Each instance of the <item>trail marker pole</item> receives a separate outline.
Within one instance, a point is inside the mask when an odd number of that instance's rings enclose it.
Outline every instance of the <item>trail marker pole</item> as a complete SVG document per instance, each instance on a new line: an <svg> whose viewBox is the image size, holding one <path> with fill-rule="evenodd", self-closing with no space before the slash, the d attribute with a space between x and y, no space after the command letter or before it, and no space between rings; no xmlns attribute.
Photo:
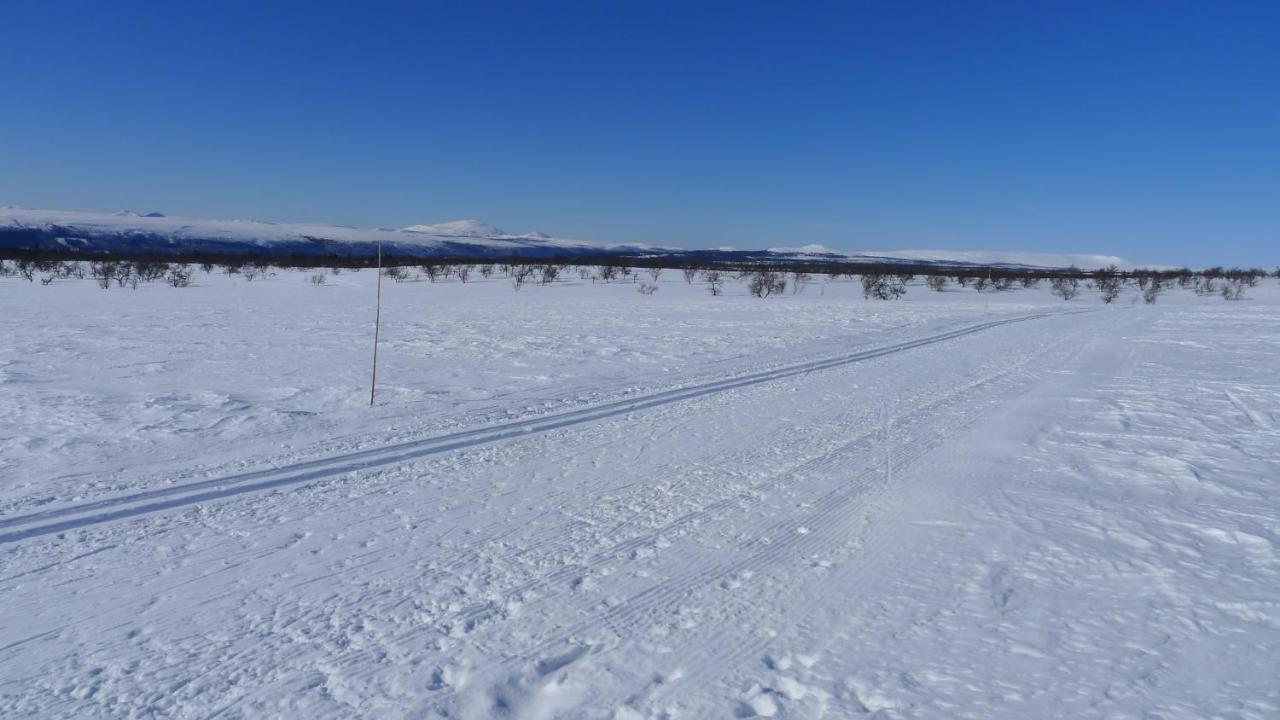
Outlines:
<svg viewBox="0 0 1280 720"><path fill-rule="evenodd" d="M379 239L377 253L377 268L375 318L375 331L373 349L371 384L369 406L373 407L375 398L379 332L380 328L380 309L382 266L382 245Z"/></svg>
<svg viewBox="0 0 1280 720"><path fill-rule="evenodd" d="M984 315L989 313L989 302L990 294L994 289L992 285L993 281L991 268L989 266L988 271L988 275L987 292L984 297Z"/></svg>

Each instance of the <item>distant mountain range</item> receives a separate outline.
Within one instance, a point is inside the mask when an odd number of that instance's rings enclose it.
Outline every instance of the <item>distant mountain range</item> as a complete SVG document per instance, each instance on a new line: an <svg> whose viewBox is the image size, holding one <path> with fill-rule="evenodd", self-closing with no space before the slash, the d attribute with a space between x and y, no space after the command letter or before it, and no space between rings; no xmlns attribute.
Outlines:
<svg viewBox="0 0 1280 720"><path fill-rule="evenodd" d="M74 254L163 255L251 255L320 257L367 257L377 252L380 243L386 256L429 259L556 258L623 256L674 257L694 260L852 262L863 263L916 263L955 266L1068 267L1094 268L1112 264L1128 266L1122 258L1096 255L1053 255L960 251L901 251L852 253L835 251L819 245L761 250L718 249L692 250L646 245L611 245L558 238L537 232L515 235L474 219L393 229L361 229L335 225L229 220L203 220L129 211L110 214L0 207L0 248Z"/></svg>
<svg viewBox="0 0 1280 720"><path fill-rule="evenodd" d="M216 254L223 255L368 256L375 253L380 242L385 255L403 257L489 258L494 257L541 257L662 252L659 248L598 244L555 238L539 233L511 235L478 221L465 220L435 225L416 225L401 229L366 229L320 224L280 224L256 221L194 219L128 211L111 214L8 208L0 208L0 248L69 252L127 254Z"/></svg>

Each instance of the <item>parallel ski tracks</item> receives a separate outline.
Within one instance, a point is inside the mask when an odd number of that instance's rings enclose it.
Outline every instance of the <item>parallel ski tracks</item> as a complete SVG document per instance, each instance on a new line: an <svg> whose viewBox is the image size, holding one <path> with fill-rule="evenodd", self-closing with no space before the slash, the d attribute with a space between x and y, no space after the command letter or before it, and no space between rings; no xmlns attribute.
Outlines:
<svg viewBox="0 0 1280 720"><path fill-rule="evenodd" d="M633 637L637 629L674 617L677 608L690 596L746 572L758 573L787 558L805 557L823 549L843 547L854 541L860 527L848 522L851 513L862 507L884 481L877 451L881 446L883 430L877 428L858 434L839 447L789 469L764 477L741 491L562 566L504 589L497 598L433 617L428 625L408 629L387 640L395 646L411 646L434 632L446 632L451 620L464 622L467 634L503 618L505 604L532 591L543 603L567 592L573 577L590 576L596 568L627 557L629 553L683 527L731 510L752 494L807 476L819 476L844 469L851 475L845 483L808 502L816 510L766 527L738 546L736 556L712 567L689 567L606 610L536 640L530 648L513 655L508 665L511 672L530 658L555 655L580 638L596 636L603 628L621 638ZM904 470L972 424L987 408L1007 400L1007 392L989 393L990 388L1026 376L1029 367L1076 338L1063 338L1023 358L950 389L946 394L916 399L892 421L895 432L906 432L909 437L893 445L892 464ZM757 650L760 640L738 637L734 629L734 637L715 646L722 662ZM374 665L371 650L359 650L339 661L353 673ZM537 546L526 546L521 553L544 551L557 540L549 537ZM724 609L730 613L738 603L751 603L731 595ZM942 427L936 426L938 412L948 416ZM724 667L720 662L711 662L705 668Z"/></svg>
<svg viewBox="0 0 1280 720"><path fill-rule="evenodd" d="M1074 313L1042 312L979 323L925 337L838 356L830 357L610 402L586 408L488 426L289 465L155 489L0 519L0 545L247 494L323 481L356 472L395 466L426 457L521 438L776 380L879 358L939 343L1007 325Z"/></svg>

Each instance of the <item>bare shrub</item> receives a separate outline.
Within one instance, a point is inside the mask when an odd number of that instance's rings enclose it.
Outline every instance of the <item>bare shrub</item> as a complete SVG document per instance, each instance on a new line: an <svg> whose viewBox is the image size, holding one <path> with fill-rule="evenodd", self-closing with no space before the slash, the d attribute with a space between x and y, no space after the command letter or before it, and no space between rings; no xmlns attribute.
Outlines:
<svg viewBox="0 0 1280 720"><path fill-rule="evenodd" d="M663 268L659 267L653 267L648 269L648 272L656 284L659 278L663 271Z"/></svg>
<svg viewBox="0 0 1280 720"><path fill-rule="evenodd" d="M35 274L37 271L35 263L33 261L25 259L20 259L15 261L15 270L18 274L29 282L33 282Z"/></svg>
<svg viewBox="0 0 1280 720"><path fill-rule="evenodd" d="M1115 265L1099 270L1095 273L1093 282L1094 286L1099 292L1101 300L1106 304L1111 304L1119 295L1124 284L1124 278L1119 272Z"/></svg>
<svg viewBox="0 0 1280 720"><path fill-rule="evenodd" d="M697 266L689 265L681 269L684 278L687 284L691 284L696 277L698 272Z"/></svg>
<svg viewBox="0 0 1280 720"><path fill-rule="evenodd" d="M708 270L704 272L703 277L707 285L708 292L713 296L718 296L722 294L723 290L723 282L721 272L716 270Z"/></svg>
<svg viewBox="0 0 1280 720"><path fill-rule="evenodd" d="M1231 301L1239 300L1243 298L1247 284L1243 279L1237 278L1231 278L1224 281L1221 286L1220 294L1224 300Z"/></svg>
<svg viewBox="0 0 1280 720"><path fill-rule="evenodd" d="M311 285L316 286L326 285L327 279L325 273L317 273L309 276L308 281Z"/></svg>
<svg viewBox="0 0 1280 720"><path fill-rule="evenodd" d="M384 268L382 272L383 277L389 278L398 283L403 282L409 278L409 273L406 268L399 266L390 267Z"/></svg>
<svg viewBox="0 0 1280 720"><path fill-rule="evenodd" d="M1074 277L1061 276L1050 279L1051 293L1065 300L1070 301L1079 294L1079 280Z"/></svg>
<svg viewBox="0 0 1280 720"><path fill-rule="evenodd" d="M655 284L644 282L639 285L637 289L639 293L646 296L650 296L659 290L659 286Z"/></svg>
<svg viewBox="0 0 1280 720"><path fill-rule="evenodd" d="M132 273L133 277L142 282L152 282L165 277L169 269L169 264L162 262L140 261L136 261L132 263L133 272Z"/></svg>
<svg viewBox="0 0 1280 720"><path fill-rule="evenodd" d="M105 289L109 289L114 275L114 269L115 263L110 261L92 261L90 264L90 274L100 288Z"/></svg>
<svg viewBox="0 0 1280 720"><path fill-rule="evenodd" d="M113 263L112 270L112 277L117 283L117 287L122 287L131 280L133 268L130 263L121 262ZM136 281L134 286L136 290Z"/></svg>
<svg viewBox="0 0 1280 720"><path fill-rule="evenodd" d="M507 271L512 281L514 289L518 291L534 274L534 266L522 264L520 265L507 265Z"/></svg>
<svg viewBox="0 0 1280 720"><path fill-rule="evenodd" d="M772 294L780 294L785 291L786 281L778 272L761 270L749 275L748 290L753 297L766 298Z"/></svg>
<svg viewBox="0 0 1280 720"><path fill-rule="evenodd" d="M472 266L468 264L460 264L455 269L455 274L461 283L466 284L469 280L470 274L472 270Z"/></svg>
<svg viewBox="0 0 1280 720"><path fill-rule="evenodd" d="M47 286L54 280L69 275L62 262L53 260L44 260L35 262L35 267L37 271L46 275L41 280L42 285Z"/></svg>
<svg viewBox="0 0 1280 720"><path fill-rule="evenodd" d="M1165 286L1164 281L1159 278L1151 277L1145 282L1145 286L1141 288L1143 301L1147 304L1155 304L1162 293Z"/></svg>
<svg viewBox="0 0 1280 720"><path fill-rule="evenodd" d="M800 271L794 271L792 274L792 293L796 294L803 291L804 287L810 282L811 277L808 273Z"/></svg>
<svg viewBox="0 0 1280 720"><path fill-rule="evenodd" d="M945 276L939 275L930 275L926 277L926 284L928 288L937 292L944 292L949 280Z"/></svg>
<svg viewBox="0 0 1280 720"><path fill-rule="evenodd" d="M175 264L170 267L165 279L167 283L172 287L177 288L189 287L193 272L189 265L183 264Z"/></svg>
<svg viewBox="0 0 1280 720"><path fill-rule="evenodd" d="M899 276L878 273L865 273L860 277L864 293L864 298L883 300L897 299L906 294L906 286Z"/></svg>

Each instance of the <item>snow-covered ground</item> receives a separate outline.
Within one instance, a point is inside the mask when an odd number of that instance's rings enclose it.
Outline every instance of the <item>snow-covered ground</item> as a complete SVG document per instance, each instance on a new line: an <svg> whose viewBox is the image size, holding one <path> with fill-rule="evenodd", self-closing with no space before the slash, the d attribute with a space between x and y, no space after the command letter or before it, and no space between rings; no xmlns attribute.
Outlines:
<svg viewBox="0 0 1280 720"><path fill-rule="evenodd" d="M578 280L514 291L507 280L385 283L378 405L367 408L373 272L343 272L317 288L295 271L257 280L198 274L196 286L100 290L87 280L38 284L0 279L0 717L859 717L974 717L1259 718L1280 716L1280 371L1280 290L1271 279L1237 303L1173 290L1154 307L1135 303L1132 290L1107 308L1089 291L1068 304L1040 289L991 294L913 288L901 302L864 301L857 282L816 280L798 294L758 301L732 282L720 298L668 271L651 297L626 282L604 285Z"/></svg>

